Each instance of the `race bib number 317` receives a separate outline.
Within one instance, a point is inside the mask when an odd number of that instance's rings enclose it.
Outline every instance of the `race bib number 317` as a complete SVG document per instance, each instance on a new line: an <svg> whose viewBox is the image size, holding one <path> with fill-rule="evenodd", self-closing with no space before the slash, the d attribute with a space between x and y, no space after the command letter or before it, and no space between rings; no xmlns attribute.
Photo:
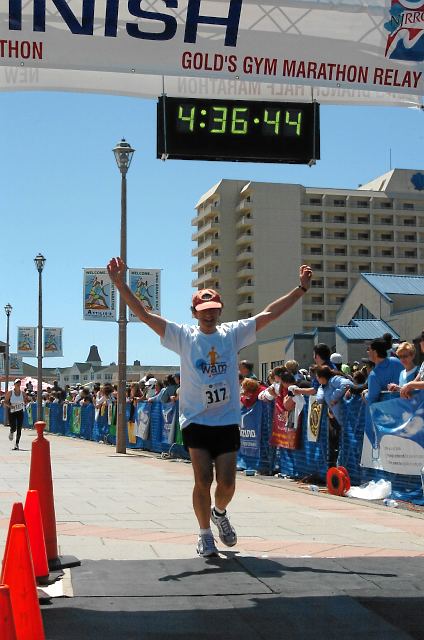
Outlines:
<svg viewBox="0 0 424 640"><path fill-rule="evenodd" d="M228 402L230 398L230 390L228 385L224 380L223 382L205 385L202 386L202 394L204 407L207 409L216 408Z"/></svg>

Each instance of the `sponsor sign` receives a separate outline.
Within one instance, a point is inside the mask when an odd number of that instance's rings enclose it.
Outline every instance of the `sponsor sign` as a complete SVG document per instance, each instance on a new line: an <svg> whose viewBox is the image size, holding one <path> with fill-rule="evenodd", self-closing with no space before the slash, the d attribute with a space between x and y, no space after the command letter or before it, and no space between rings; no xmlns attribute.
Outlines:
<svg viewBox="0 0 424 640"><path fill-rule="evenodd" d="M159 0L62 0L53 3L13 1L0 4L0 65L5 68L0 77L0 85L3 89L33 84L35 89L47 88L96 91L155 97L164 92L171 96L195 96L203 89L211 92L211 80L217 90L207 94L215 98L225 90L227 97L251 98L254 92L263 87L262 99L269 99L268 91L286 92L286 86L308 87L306 100L326 101L317 93L324 89L334 90L331 102L338 102L338 90L342 101L372 104L372 100L391 103L395 100L408 106L423 104L424 13L422 0L294 0L275 0L267 4L254 0L177 0L170 2ZM200 80L190 87L191 79Z"/></svg>

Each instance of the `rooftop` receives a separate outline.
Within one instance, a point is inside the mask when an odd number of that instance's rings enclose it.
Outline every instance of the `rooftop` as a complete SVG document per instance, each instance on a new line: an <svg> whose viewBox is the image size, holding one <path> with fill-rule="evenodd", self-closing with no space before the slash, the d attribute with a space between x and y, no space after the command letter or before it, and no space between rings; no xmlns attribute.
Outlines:
<svg viewBox="0 0 424 640"><path fill-rule="evenodd" d="M368 281L372 286L390 301L392 301L389 294L416 295L424 295L424 276L397 275L370 273L361 273L361 277Z"/></svg>
<svg viewBox="0 0 424 640"><path fill-rule="evenodd" d="M382 337L383 333L391 333L394 339L399 339L400 337L392 327L382 320L358 320L354 319L349 325L336 325L336 332L348 341L359 340L357 341L372 340Z"/></svg>

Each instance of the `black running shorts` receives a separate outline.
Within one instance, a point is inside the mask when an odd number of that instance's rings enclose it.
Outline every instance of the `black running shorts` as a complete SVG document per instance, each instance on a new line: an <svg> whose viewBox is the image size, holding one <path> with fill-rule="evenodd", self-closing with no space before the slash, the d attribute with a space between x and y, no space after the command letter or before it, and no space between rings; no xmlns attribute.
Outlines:
<svg viewBox="0 0 424 640"><path fill-rule="evenodd" d="M24 412L23 410L19 410L15 412L9 412L9 424L12 430L16 430L17 427L22 428L23 424L24 416Z"/></svg>
<svg viewBox="0 0 424 640"><path fill-rule="evenodd" d="M184 446L187 450L190 448L207 450L213 459L224 453L238 451L240 447L240 430L238 424L216 426L203 425L191 422L188 426L182 429L182 435Z"/></svg>

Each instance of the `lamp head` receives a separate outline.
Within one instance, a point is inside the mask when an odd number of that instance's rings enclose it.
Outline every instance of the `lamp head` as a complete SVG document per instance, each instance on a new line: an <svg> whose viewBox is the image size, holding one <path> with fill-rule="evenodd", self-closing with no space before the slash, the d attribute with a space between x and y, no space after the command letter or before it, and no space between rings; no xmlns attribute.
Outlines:
<svg viewBox="0 0 424 640"><path fill-rule="evenodd" d="M6 313L7 317L9 317L11 313L13 308L12 307L10 303L7 303L4 308Z"/></svg>
<svg viewBox="0 0 424 640"><path fill-rule="evenodd" d="M135 151L128 142L127 143L124 138L114 147L113 151L118 167L122 175L125 176L129 168Z"/></svg>
<svg viewBox="0 0 424 640"><path fill-rule="evenodd" d="M43 270L46 260L44 256L40 253L34 258L34 262L38 272L41 273Z"/></svg>

